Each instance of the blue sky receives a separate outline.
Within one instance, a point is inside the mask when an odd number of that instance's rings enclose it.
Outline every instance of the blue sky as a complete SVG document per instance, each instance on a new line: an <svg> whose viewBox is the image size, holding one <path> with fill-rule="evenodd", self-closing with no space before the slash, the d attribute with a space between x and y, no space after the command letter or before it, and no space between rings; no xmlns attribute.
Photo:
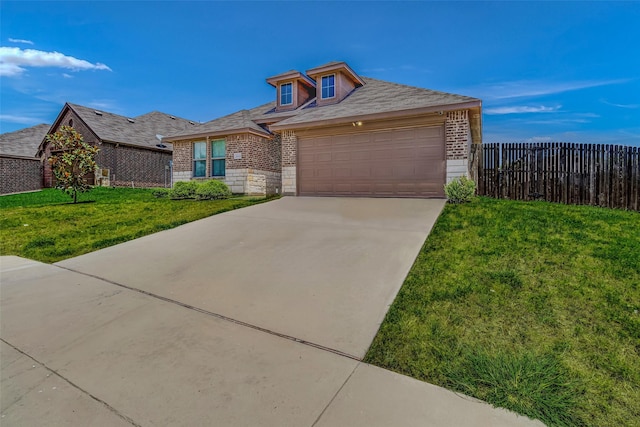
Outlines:
<svg viewBox="0 0 640 427"><path fill-rule="evenodd" d="M485 141L565 141L640 145L640 2L176 2L1 2L0 58L0 132L7 132L44 122L51 123L67 101L132 117L156 110L202 122L242 109L257 106L275 98L275 90L264 81L267 77L292 69L303 71L333 60L344 60L360 75L416 86L482 98Z"/></svg>

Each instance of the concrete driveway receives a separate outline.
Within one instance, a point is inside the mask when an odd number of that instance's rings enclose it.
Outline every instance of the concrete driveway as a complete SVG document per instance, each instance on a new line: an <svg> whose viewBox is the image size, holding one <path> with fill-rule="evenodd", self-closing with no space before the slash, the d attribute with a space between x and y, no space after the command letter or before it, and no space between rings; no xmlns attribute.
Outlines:
<svg viewBox="0 0 640 427"><path fill-rule="evenodd" d="M215 216L180 227L58 263L57 265L170 299L279 334L290 336L361 359L365 354L387 311L444 204L443 200L405 199L300 198L291 197Z"/></svg>
<svg viewBox="0 0 640 427"><path fill-rule="evenodd" d="M444 203L438 200L338 199L287 198L213 217L50 266L16 257L0 257L0 315L1 425L203 425L240 426L537 425L541 424L428 384L359 362Z"/></svg>

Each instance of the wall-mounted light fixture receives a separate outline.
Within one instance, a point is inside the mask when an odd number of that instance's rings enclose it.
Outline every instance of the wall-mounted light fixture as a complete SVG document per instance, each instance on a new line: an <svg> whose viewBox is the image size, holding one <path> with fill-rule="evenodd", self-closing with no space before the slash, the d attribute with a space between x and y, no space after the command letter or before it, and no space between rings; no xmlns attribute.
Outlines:
<svg viewBox="0 0 640 427"><path fill-rule="evenodd" d="M363 125L364 124L360 121L355 121L357 122L352 122L352 126L356 127L356 126L358 127Z"/></svg>

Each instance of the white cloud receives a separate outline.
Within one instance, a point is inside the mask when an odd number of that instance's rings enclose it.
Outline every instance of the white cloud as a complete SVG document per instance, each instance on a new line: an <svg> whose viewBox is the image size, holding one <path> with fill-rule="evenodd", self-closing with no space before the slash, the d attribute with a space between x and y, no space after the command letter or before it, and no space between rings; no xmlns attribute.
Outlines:
<svg viewBox="0 0 640 427"><path fill-rule="evenodd" d="M469 93L481 98L488 99L507 99L543 96L596 87L625 83L630 81L630 79L615 79L611 80L586 80L580 81L558 82L527 80L485 84L481 86L463 89L460 93Z"/></svg>
<svg viewBox="0 0 640 427"><path fill-rule="evenodd" d="M69 74L65 73L64 73L61 75L65 78L73 78L73 76Z"/></svg>
<svg viewBox="0 0 640 427"><path fill-rule="evenodd" d="M546 113L557 112L561 107L561 105L547 107L549 106L511 106L488 108L484 110L485 114L492 115L519 114L528 113Z"/></svg>
<svg viewBox="0 0 640 427"><path fill-rule="evenodd" d="M22 49L15 47L0 47L0 76L4 76L9 77L21 75L27 69L24 67L54 67L67 69L75 71L82 70L111 70L107 65L100 63L93 63L57 52L48 52L31 49Z"/></svg>
<svg viewBox="0 0 640 427"><path fill-rule="evenodd" d="M47 122L45 120L38 118L27 116L14 115L4 114L0 114L0 121L29 125Z"/></svg>
<svg viewBox="0 0 640 427"><path fill-rule="evenodd" d="M609 102L605 99L601 99L600 101L605 104L611 106L628 109L635 109L640 108L640 104L620 104Z"/></svg>
<svg viewBox="0 0 640 427"><path fill-rule="evenodd" d="M9 38L8 41L14 43L20 43L25 44L34 45L34 42L29 40Z"/></svg>

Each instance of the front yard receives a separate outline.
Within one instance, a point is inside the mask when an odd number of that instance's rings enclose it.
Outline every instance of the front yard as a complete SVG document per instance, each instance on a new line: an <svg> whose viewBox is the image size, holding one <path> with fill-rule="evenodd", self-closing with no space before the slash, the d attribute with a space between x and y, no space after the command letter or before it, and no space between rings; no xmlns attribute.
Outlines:
<svg viewBox="0 0 640 427"><path fill-rule="evenodd" d="M46 189L42 191L0 197L0 255L16 255L49 263L83 254L219 213L260 203L266 199L245 197L206 201L155 199L149 189L109 188L98 187L87 193L81 194L77 205L70 204L70 197L55 189Z"/></svg>
<svg viewBox="0 0 640 427"><path fill-rule="evenodd" d="M447 205L424 246L378 333L366 357L367 362L482 399L552 425L640 426L640 213L615 210L535 202L519 202L479 198L469 205Z"/></svg>

